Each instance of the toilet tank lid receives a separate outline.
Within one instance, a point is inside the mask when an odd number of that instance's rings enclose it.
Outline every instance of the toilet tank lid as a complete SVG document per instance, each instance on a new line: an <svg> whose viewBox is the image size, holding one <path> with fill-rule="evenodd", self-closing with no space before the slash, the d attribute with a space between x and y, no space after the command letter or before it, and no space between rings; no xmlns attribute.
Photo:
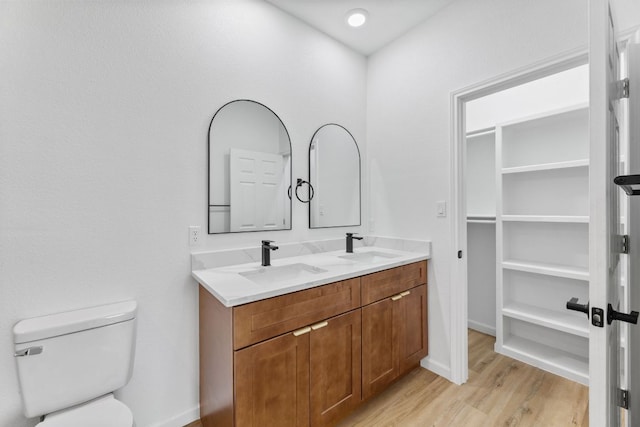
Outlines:
<svg viewBox="0 0 640 427"><path fill-rule="evenodd" d="M15 324L13 329L14 341L17 344L34 341L91 329L134 319L137 312L137 301L125 301L123 302L115 303L66 312L54 314L22 320Z"/></svg>

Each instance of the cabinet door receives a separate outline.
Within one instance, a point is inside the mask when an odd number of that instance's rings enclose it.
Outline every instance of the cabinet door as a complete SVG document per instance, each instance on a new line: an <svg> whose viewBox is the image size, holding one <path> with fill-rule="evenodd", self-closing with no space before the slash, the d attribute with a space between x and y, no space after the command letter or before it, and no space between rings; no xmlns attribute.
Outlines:
<svg viewBox="0 0 640 427"><path fill-rule="evenodd" d="M428 353L427 298L427 291L426 284L404 292L400 304L399 338L398 342L399 346L400 370L400 375L416 366Z"/></svg>
<svg viewBox="0 0 640 427"><path fill-rule="evenodd" d="M331 425L346 415L359 405L361 398L361 314L359 309L311 326L313 330L310 335L310 366L311 396L310 400L311 422L311 427Z"/></svg>
<svg viewBox="0 0 640 427"><path fill-rule="evenodd" d="M297 336L290 333L235 352L234 361L236 410L235 427L309 427L309 333Z"/></svg>
<svg viewBox="0 0 640 427"><path fill-rule="evenodd" d="M398 354L397 349L398 333L397 328L400 300L387 298L362 308L362 391L363 399L368 398L384 388L398 376Z"/></svg>

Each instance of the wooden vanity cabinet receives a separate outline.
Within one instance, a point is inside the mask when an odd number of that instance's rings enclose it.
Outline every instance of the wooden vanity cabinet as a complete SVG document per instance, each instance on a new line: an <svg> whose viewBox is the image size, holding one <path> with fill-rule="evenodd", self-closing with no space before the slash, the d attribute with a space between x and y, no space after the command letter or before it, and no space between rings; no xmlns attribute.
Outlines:
<svg viewBox="0 0 640 427"><path fill-rule="evenodd" d="M427 352L426 285L408 288L414 281L406 279L424 274L426 282L426 261L390 270L230 308L224 306L201 285L200 290L200 396L201 421L204 427L317 427L333 425L358 406L363 398L383 389L385 385L416 365ZM400 298L392 295L363 307L361 303L366 282L371 295L386 295L390 290L379 293L373 287L380 279L376 274L383 274L403 283ZM385 363L391 365L390 380L375 381L367 372L384 374Z"/></svg>
<svg viewBox="0 0 640 427"><path fill-rule="evenodd" d="M400 313L401 319L398 326L400 330L398 339L399 351L399 376L414 368L422 359L428 355L428 325L427 316L428 312L427 297L427 284L408 290L409 294L405 294L400 301Z"/></svg>
<svg viewBox="0 0 640 427"><path fill-rule="evenodd" d="M428 353L427 304L427 289L425 284L411 288L419 282L426 283L426 262L413 264L395 269L373 274L362 278L363 301L370 301L376 297L381 299L362 307L362 388L363 400L373 396L399 377L416 366ZM390 276L393 281L388 284Z"/></svg>
<svg viewBox="0 0 640 427"><path fill-rule="evenodd" d="M322 426L331 425L357 407L361 399L360 363L361 357L361 322L359 309L347 313L235 352L234 364L236 412L234 425L241 427Z"/></svg>
<svg viewBox="0 0 640 427"><path fill-rule="evenodd" d="M295 427L309 426L309 390L310 386L309 377L309 334L299 336L289 333L235 352L234 363L235 426L244 427L297 426Z"/></svg>
<svg viewBox="0 0 640 427"><path fill-rule="evenodd" d="M328 320L324 326L312 330L309 335L310 339L310 412L311 426L316 427L332 425L356 408L361 403L361 316L359 309Z"/></svg>
<svg viewBox="0 0 640 427"><path fill-rule="evenodd" d="M362 391L363 399L368 398L384 388L398 377L398 371L399 351L397 343L399 338L399 329L398 325L400 320L399 303L388 298L362 308Z"/></svg>

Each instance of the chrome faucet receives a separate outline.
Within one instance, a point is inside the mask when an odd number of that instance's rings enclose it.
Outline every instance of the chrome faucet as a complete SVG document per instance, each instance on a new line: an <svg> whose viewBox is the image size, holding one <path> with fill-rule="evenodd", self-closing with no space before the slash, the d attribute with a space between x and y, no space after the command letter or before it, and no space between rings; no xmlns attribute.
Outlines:
<svg viewBox="0 0 640 427"><path fill-rule="evenodd" d="M273 250L277 250L279 246L272 246L273 241L267 240L262 240L262 266L270 266L270 252Z"/></svg>
<svg viewBox="0 0 640 427"><path fill-rule="evenodd" d="M346 252L349 253L353 253L353 240L361 240L364 238L362 237L354 237L354 234L358 234L356 233L346 233Z"/></svg>

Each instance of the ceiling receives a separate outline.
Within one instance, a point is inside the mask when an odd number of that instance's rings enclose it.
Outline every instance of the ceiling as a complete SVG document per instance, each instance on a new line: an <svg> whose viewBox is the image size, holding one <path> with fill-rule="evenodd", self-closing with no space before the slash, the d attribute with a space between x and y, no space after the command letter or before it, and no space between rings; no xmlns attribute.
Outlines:
<svg viewBox="0 0 640 427"><path fill-rule="evenodd" d="M368 56L408 31L456 0L265 0L279 8L343 43L358 52ZM368 10L369 18L366 24L359 28L353 28L348 26L345 21L347 12L357 8Z"/></svg>

